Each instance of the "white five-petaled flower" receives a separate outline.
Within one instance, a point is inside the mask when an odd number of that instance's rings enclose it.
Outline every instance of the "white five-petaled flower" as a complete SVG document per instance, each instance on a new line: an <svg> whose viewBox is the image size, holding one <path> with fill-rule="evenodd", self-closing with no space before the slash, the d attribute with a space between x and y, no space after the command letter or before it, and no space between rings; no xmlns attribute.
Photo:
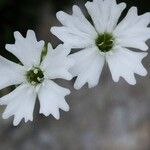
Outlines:
<svg viewBox="0 0 150 150"><path fill-rule="evenodd" d="M134 48L146 51L148 47L145 42L150 38L150 30L148 27L150 20L150 13L146 13L139 16L137 13L137 8L133 7L129 10L125 18L119 23L118 21L122 12L125 9L126 5L125 3L116 4L116 0L95 0L92 2L87 2L85 5L92 19L94 26L85 18L79 7L73 5L73 14L71 15L65 13L61 11L57 13L57 17L63 26L61 27L52 27L51 32L66 44L75 49L77 48L82 50L69 56L75 60L74 66L70 70L73 76L77 76L74 86L76 89L80 89L85 83L88 83L89 87L93 87L97 85L104 65L105 61L107 62L111 72L113 80L118 83L120 77L123 77L128 83L132 85L136 84L135 76L134 75L135 73L144 77L147 73L141 62L143 58L148 54L144 52L134 52L129 50L128 48Z"/></svg>
<svg viewBox="0 0 150 150"><path fill-rule="evenodd" d="M37 96L40 103L40 112L46 116L52 114L58 120L60 115L59 112L59 108L65 111L69 111L69 107L64 98L65 96L70 94L70 90L65 88L61 87L52 81L52 79L60 78L68 80L72 80L72 75L68 71L73 64L72 58L68 58L68 54L70 53L70 49L68 49L64 45L60 45L55 49L48 43L47 54L42 60L41 57L44 47L44 41L37 41L35 34L32 30L28 30L26 38L22 37L22 35L18 32L14 32L15 40L16 40L15 44L7 44L6 49L17 57L21 61L22 65L17 64L6 59L0 56L0 73L1 77L0 84L0 90L11 85L18 85L16 89L7 95L0 98L0 104L3 105L7 105L7 106L3 114L3 118L7 118L14 115L14 125L18 125L24 117L26 123L29 120L33 121L33 112L36 100Z"/></svg>

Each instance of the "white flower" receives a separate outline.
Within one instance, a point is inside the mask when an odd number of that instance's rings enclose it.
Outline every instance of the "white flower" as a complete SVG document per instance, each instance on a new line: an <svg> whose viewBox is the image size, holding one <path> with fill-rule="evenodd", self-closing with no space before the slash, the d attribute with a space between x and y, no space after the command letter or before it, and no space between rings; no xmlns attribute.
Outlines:
<svg viewBox="0 0 150 150"><path fill-rule="evenodd" d="M72 75L67 71L71 67L73 62L72 59L66 56L70 53L70 49L68 49L63 45L59 45L54 51L50 44L48 43L47 54L41 61L41 55L43 51L44 45L44 41L37 41L34 31L28 30L26 38L22 37L22 35L18 32L14 32L15 40L16 40L15 44L7 44L6 49L13 54L20 60L23 65L20 65L10 61L0 56L0 73L1 77L0 84L0 90L11 85L18 85L16 89L7 95L0 99L0 104L3 105L7 105L7 106L3 114L3 118L5 119L13 115L14 115L14 120L13 124L17 126L24 117L26 123L29 120L33 121L33 111L37 96L40 103L40 112L46 116L52 114L58 120L60 116L59 112L59 108L65 111L69 111L69 107L64 98L65 96L70 94L70 90L65 88L61 87L52 81L52 79L60 78L68 80L72 80Z"/></svg>
<svg viewBox="0 0 150 150"><path fill-rule="evenodd" d="M134 48L146 51L148 47L145 42L150 38L150 29L147 27L150 21L150 13L145 13L144 15L138 16L136 7L132 7L128 12L125 18L118 24L118 21L122 12L125 8L127 4L123 3L117 4L115 0L95 0L92 2L87 2L85 5L92 19L94 26L85 18L79 7L73 5L73 14L69 15L61 11L57 13L58 20L62 23L63 27L55 27L51 28L51 32L55 35L66 44L73 48L83 49L78 52L71 55L70 57L74 59L76 63L71 70L72 75L77 77L74 87L79 90L87 81L89 87L93 87L97 85L104 65L105 61L107 62L111 72L113 80L118 83L120 77L123 77L128 83L132 85L136 84L135 76L134 75L135 73L142 76L146 76L147 72L141 63L142 59L148 54L143 52L134 52L127 49L130 48Z"/></svg>

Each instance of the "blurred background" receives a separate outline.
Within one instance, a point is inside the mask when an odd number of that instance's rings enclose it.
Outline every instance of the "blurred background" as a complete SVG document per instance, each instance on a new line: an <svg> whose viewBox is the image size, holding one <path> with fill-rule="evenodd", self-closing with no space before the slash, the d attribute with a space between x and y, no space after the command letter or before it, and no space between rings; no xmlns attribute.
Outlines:
<svg viewBox="0 0 150 150"><path fill-rule="evenodd" d="M1 115L5 107L0 107L0 150L78 150L150 150L150 79L148 74L145 78L136 75L137 81L136 86L129 86L122 78L117 84L112 81L108 67L105 65L101 78L100 84L96 87L92 89L88 89L87 86L78 91L73 89L73 80L70 82L59 80L55 81L62 86L70 88L72 92L70 96L67 97L67 101L70 106L70 111L67 113L61 111L61 119L58 121L51 116L47 117L38 114L39 105L37 101L35 112L34 110L34 121L26 123L22 122L18 127L13 127L12 122L13 117L7 120L3 120ZM0 55L16 62L18 62L17 58L16 58L5 50L5 43L14 43L13 32L17 30L18 31L25 35L27 30L31 29L35 30L39 40L44 40L47 42L51 42L55 47L60 41L49 32L51 26L60 25L55 16L56 11L63 10L71 14L71 8L74 3L80 6L85 14L87 14L84 6L85 0L17 0L0 0ZM138 6L139 10L139 14L150 11L149 0L141 0L143 1L135 0L134 1L128 0L124 0L128 4L128 9L132 6ZM150 54L143 62L150 75ZM12 90L13 86L0 91L0 96L4 95ZM150 40L146 43L150 46ZM119 3L123 0L118 0ZM123 15L124 16L127 10Z"/></svg>

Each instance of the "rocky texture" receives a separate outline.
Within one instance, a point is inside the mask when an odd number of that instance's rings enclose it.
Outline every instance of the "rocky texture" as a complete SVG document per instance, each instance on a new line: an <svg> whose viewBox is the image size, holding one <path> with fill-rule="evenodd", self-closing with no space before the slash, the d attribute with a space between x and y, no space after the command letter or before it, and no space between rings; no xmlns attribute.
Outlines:
<svg viewBox="0 0 150 150"><path fill-rule="evenodd" d="M0 150L78 150L146 150L150 150L150 79L148 74L147 77L142 77L136 76L137 80L136 86L131 86L129 85L121 79L119 83L114 83L111 78L110 73L106 65L103 71L99 85L92 89L88 89L86 86L79 91L73 90L73 81L70 83L66 81L56 81L60 84L70 88L72 92L70 96L66 97L70 107L70 111L67 113L61 111L61 118L58 122L52 117L45 117L38 114L38 109L39 105L37 102L35 113L34 122L24 123L21 124L17 127L13 127L11 119L6 120L0 119ZM50 26L58 24L53 11L46 3L45 5L41 6L39 22L37 29L40 30L39 35L39 39L44 39L48 41L52 41L56 45L59 41L56 42L56 38L48 33ZM150 55L144 60L144 64L150 75ZM2 95L7 92L7 88L0 93ZM0 111L2 112L4 107L0 107Z"/></svg>

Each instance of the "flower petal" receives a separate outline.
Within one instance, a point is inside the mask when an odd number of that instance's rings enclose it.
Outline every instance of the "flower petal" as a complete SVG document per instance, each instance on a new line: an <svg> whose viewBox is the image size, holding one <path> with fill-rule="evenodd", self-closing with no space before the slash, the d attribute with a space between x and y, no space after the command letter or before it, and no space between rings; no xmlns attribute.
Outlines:
<svg viewBox="0 0 150 150"><path fill-rule="evenodd" d="M143 76L147 75L147 71L146 70L143 66L141 62L143 58L147 56L147 53L134 52L129 50L125 48L119 48L113 51L115 52L111 55L107 55L106 58L107 61L112 75L113 80L116 82L118 82L120 77L123 77L128 83L132 85L136 84L136 79L135 81L134 73L138 74L139 75Z"/></svg>
<svg viewBox="0 0 150 150"><path fill-rule="evenodd" d="M94 40L97 36L97 34L94 28L87 19L86 19L78 6L73 6L73 14L71 15L69 15L61 11L57 13L57 17L60 22L65 26L61 27L52 27L51 30L52 33L65 43L69 44L71 47L76 48L83 48L92 44L94 44Z"/></svg>
<svg viewBox="0 0 150 150"><path fill-rule="evenodd" d="M113 35L114 34L115 35L117 44L119 44L124 47L128 47L141 49L141 50L145 51L149 48L148 47L145 42L150 38L150 28L146 27L149 25L150 21L150 13L145 13L144 15L138 16L137 12L137 8L136 7L132 7L129 11L127 15L118 25L114 31Z"/></svg>
<svg viewBox="0 0 150 150"><path fill-rule="evenodd" d="M118 20L123 10L125 9L126 5L125 3L121 3L117 5L116 0L93 0L93 2L87 2L85 5L93 21L96 28L99 33L108 32L112 32L113 30L116 26L118 22Z"/></svg>
<svg viewBox="0 0 150 150"><path fill-rule="evenodd" d="M15 85L20 84L24 81L25 81L25 70L23 66L19 65L8 60L1 56L0 57L0 77L1 75L0 84L0 89L2 89L11 85Z"/></svg>
<svg viewBox="0 0 150 150"><path fill-rule="evenodd" d="M77 76L77 78L75 82L74 87L75 89L79 89L87 82L89 86L89 88L91 88L97 85L99 81L99 80L102 70L104 63L104 56L101 55L96 47L95 48L93 47L94 48L85 49L74 54L70 55L70 59L71 58L75 60L75 64L70 70L70 72L74 75L72 76Z"/></svg>
<svg viewBox="0 0 150 150"><path fill-rule="evenodd" d="M25 38L18 32L14 32L14 36L16 41L15 44L8 44L6 45L6 49L17 57L24 65L28 66L39 65L41 56L41 53L44 46L44 41L37 42L37 41L34 31L30 30L28 30L26 38Z"/></svg>
<svg viewBox="0 0 150 150"><path fill-rule="evenodd" d="M70 52L70 48L66 47L68 46L60 45L54 50L50 44L49 42L48 47L48 52L46 56L41 65L41 68L44 70L45 76L49 78L50 79L62 78L63 79L70 80L72 79L72 75L68 71L73 64L73 60L67 56Z"/></svg>
<svg viewBox="0 0 150 150"><path fill-rule="evenodd" d="M65 111L69 111L69 106L66 102L64 98L65 96L70 94L70 91L67 89L59 86L52 81L50 80L45 80L41 86L39 90L38 97L39 97L40 105L40 113L44 114L45 116L49 116L51 114L57 119L61 118L60 117L59 110L59 108Z"/></svg>
<svg viewBox="0 0 150 150"><path fill-rule="evenodd" d="M24 117L26 123L29 120L33 121L33 113L36 97L36 93L33 87L29 87L28 85L24 84L23 84L18 87L12 92L9 94L5 96L0 99L0 104L3 105L7 105L7 106L3 114L3 118L5 119L10 117L10 116L14 115L14 121L13 123L16 127Z"/></svg>

